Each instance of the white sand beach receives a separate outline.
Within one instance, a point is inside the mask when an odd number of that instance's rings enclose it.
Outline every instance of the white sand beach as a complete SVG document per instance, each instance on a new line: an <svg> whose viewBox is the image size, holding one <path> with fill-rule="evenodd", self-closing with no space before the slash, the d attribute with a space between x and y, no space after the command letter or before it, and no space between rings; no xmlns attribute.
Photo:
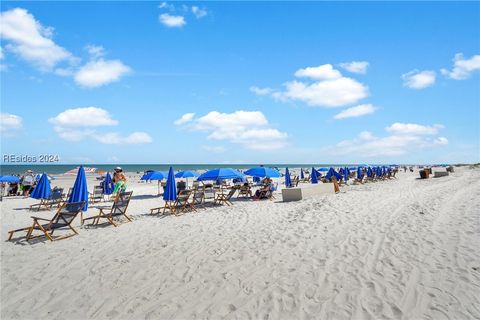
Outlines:
<svg viewBox="0 0 480 320"><path fill-rule="evenodd" d="M148 215L149 209L160 205L162 201L156 196L157 185L129 181L129 188L135 192L128 211L134 222L118 226L80 226L80 220L75 221L79 235L57 242L45 240L28 243L24 241L7 242L7 231L31 225L31 215L50 218L55 211L31 212L23 208L38 201L32 199L4 198L1 204L1 319L322 319L480 319L480 170L463 167L446 177L418 180L418 173L399 172L396 179L361 185L344 186L341 193L314 197L297 202L283 203L279 194L274 201L238 200L231 206L219 206L182 215L161 217ZM74 176L52 181L52 185L71 186ZM92 204L85 216L92 216L98 209ZM89 177L89 190L93 189L94 180Z"/></svg>

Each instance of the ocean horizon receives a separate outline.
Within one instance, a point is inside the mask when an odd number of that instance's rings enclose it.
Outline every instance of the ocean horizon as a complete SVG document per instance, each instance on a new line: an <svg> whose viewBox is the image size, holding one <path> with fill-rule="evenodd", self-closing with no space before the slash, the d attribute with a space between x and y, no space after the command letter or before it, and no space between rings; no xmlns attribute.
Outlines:
<svg viewBox="0 0 480 320"><path fill-rule="evenodd" d="M262 165L268 167L287 168L333 167L356 166L360 164L330 164L326 163L308 164L280 163L276 164L272 163L247 163L243 164L0 164L0 175L6 175L21 174L28 170L32 170L36 173L43 173L43 172L54 175L57 174L63 174L81 165L88 167L97 168L97 171L112 171L115 167L119 166L126 172L143 172L147 170L162 171L167 171L172 166L176 171L193 170L208 170L218 168L232 168L240 170ZM373 165L383 165L381 164L370 164Z"/></svg>

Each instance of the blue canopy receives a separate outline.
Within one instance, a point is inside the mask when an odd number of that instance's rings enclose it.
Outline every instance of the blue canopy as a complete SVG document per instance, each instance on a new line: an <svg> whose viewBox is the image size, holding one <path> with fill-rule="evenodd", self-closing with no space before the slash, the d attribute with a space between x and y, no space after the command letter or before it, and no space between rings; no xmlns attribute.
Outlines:
<svg viewBox="0 0 480 320"><path fill-rule="evenodd" d="M349 178L350 172L350 171L346 166L344 169L344 174L343 174L345 182L347 182Z"/></svg>
<svg viewBox="0 0 480 320"><path fill-rule="evenodd" d="M257 183L261 181L260 177L258 177L254 176L253 179L253 181Z"/></svg>
<svg viewBox="0 0 480 320"><path fill-rule="evenodd" d="M36 181L40 180L40 179L42 175L38 174L37 174L35 178ZM56 178L52 176L47 175L48 179L51 180L55 180Z"/></svg>
<svg viewBox="0 0 480 320"><path fill-rule="evenodd" d="M357 179L361 180L363 177L363 171L361 167L358 167L357 172Z"/></svg>
<svg viewBox="0 0 480 320"><path fill-rule="evenodd" d="M0 183L19 183L20 179L19 177L15 176L6 175L4 176L0 176Z"/></svg>
<svg viewBox="0 0 480 320"><path fill-rule="evenodd" d="M357 170L357 167L349 167L348 169L351 171L353 171Z"/></svg>
<svg viewBox="0 0 480 320"><path fill-rule="evenodd" d="M181 178L198 177L199 175L199 174L195 172L191 171L182 171L175 174L176 179L177 178Z"/></svg>
<svg viewBox="0 0 480 320"><path fill-rule="evenodd" d="M326 176L326 179L330 180L333 176L335 176L337 180L341 180L342 178L342 174L341 176L338 172L337 173L333 167L331 167L328 172Z"/></svg>
<svg viewBox="0 0 480 320"><path fill-rule="evenodd" d="M251 176L258 177L263 177L276 178L281 177L281 175L279 171L275 169L266 167L253 167L244 172L244 174Z"/></svg>
<svg viewBox="0 0 480 320"><path fill-rule="evenodd" d="M176 188L175 178L174 174L173 167L170 167L163 197L164 201L175 201L177 197Z"/></svg>
<svg viewBox="0 0 480 320"><path fill-rule="evenodd" d="M316 171L325 171L323 172L329 171L329 169L324 167L320 168Z"/></svg>
<svg viewBox="0 0 480 320"><path fill-rule="evenodd" d="M103 185L103 190L104 194L109 195L113 193L115 187L110 174L111 173L107 172Z"/></svg>
<svg viewBox="0 0 480 320"><path fill-rule="evenodd" d="M87 212L88 206L88 200L89 196L87 182L84 169L81 165L78 170L78 171L74 185L69 199L68 198L68 203L85 202L85 204L82 210Z"/></svg>
<svg viewBox="0 0 480 320"><path fill-rule="evenodd" d="M240 178L244 177L244 174L243 174L238 171L231 168L219 168L221 169L216 169L210 170L200 175L197 180L198 181L214 180L214 181L218 180L229 179Z"/></svg>
<svg viewBox="0 0 480 320"><path fill-rule="evenodd" d="M314 170L316 169L312 167L311 179L311 183L314 184L318 184L318 174L317 170Z"/></svg>
<svg viewBox="0 0 480 320"><path fill-rule="evenodd" d="M141 178L141 180L162 180L167 178L168 174L167 172L161 171L152 171L145 173Z"/></svg>
<svg viewBox="0 0 480 320"><path fill-rule="evenodd" d="M43 173L38 183L33 190L30 195L31 198L38 199L47 199L50 197L51 193L51 187L48 178L47 174Z"/></svg>
<svg viewBox="0 0 480 320"><path fill-rule="evenodd" d="M373 171L371 167L368 167L367 170L367 175L368 177L372 177L373 173Z"/></svg>
<svg viewBox="0 0 480 320"><path fill-rule="evenodd" d="M292 184L290 174L287 166L285 174L285 186L288 188L292 186Z"/></svg>
<svg viewBox="0 0 480 320"><path fill-rule="evenodd" d="M300 177L300 179L303 179L301 180L305 179L304 174L303 168L301 168Z"/></svg>

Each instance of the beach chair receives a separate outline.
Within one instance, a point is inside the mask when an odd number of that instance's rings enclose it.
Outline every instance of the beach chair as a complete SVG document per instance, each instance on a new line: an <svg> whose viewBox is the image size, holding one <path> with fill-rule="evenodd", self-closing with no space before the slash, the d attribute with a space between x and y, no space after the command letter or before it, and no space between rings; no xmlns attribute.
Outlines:
<svg viewBox="0 0 480 320"><path fill-rule="evenodd" d="M237 194L237 198L242 197L240 196L246 197L250 197L252 196L251 185L250 187L249 183L244 183L244 184L240 186L238 196Z"/></svg>
<svg viewBox="0 0 480 320"><path fill-rule="evenodd" d="M103 187L101 186L94 186L94 189L92 193L89 193L89 201L92 203L99 202L103 200L104 198L104 194Z"/></svg>
<svg viewBox="0 0 480 320"><path fill-rule="evenodd" d="M212 187L208 187L203 189L204 195L204 204L208 201L209 201L214 204L215 204L216 194L216 192L214 188Z"/></svg>
<svg viewBox="0 0 480 320"><path fill-rule="evenodd" d="M75 203L65 203L59 208L57 212L51 220L32 216L33 222L32 226L24 228L9 231L8 241L12 239L14 233L21 231L26 231L26 241L43 236L47 237L51 241L61 240L79 234L71 225L75 218L81 211L85 204L85 202L77 202ZM54 236L53 234L55 230L71 229L74 233L58 236ZM37 236L31 236L34 230L40 231L44 234ZM40 221L47 221L47 223L43 223Z"/></svg>
<svg viewBox="0 0 480 320"><path fill-rule="evenodd" d="M234 194L235 194L238 189L233 187L234 188L231 188L228 194L221 193L217 194L217 195L214 202L216 204L222 204L233 205L231 201L230 200Z"/></svg>
<svg viewBox="0 0 480 320"><path fill-rule="evenodd" d="M162 212L163 216L168 209L170 213L178 216L180 212L185 212L189 210L197 211L193 205L189 200L194 190L185 190L178 194L176 200L171 202L167 201L163 207L152 208L150 212L152 214L156 214Z"/></svg>
<svg viewBox="0 0 480 320"><path fill-rule="evenodd" d="M195 209L196 206L200 206L205 209L205 194L204 190L202 190L194 189L192 197L192 205Z"/></svg>
<svg viewBox="0 0 480 320"><path fill-rule="evenodd" d="M339 193L340 191L340 184L338 182L336 177L334 176L332 176L331 180L334 185L334 189L335 193Z"/></svg>
<svg viewBox="0 0 480 320"><path fill-rule="evenodd" d="M54 206L59 206L64 203L63 194L63 188L58 188L60 189L56 189L52 190L50 197L47 199L42 199L41 198L40 203L34 204L30 206L30 210L32 210L36 207L38 212L42 206L43 207L47 209L51 209Z"/></svg>
<svg viewBox="0 0 480 320"><path fill-rule="evenodd" d="M177 194L179 194L183 191L186 190L186 186L187 188L185 181L178 181L176 186L177 190Z"/></svg>
<svg viewBox="0 0 480 320"><path fill-rule="evenodd" d="M119 192L116 196L113 204L109 211L106 211L109 209L99 208L99 212L97 215L83 219L82 224L88 220L92 220L92 224L99 224L101 219L105 219L109 223L116 227L119 225L113 220L120 217L126 218L130 222L132 221L128 215L126 214L128 206L132 196L133 190L128 192Z"/></svg>

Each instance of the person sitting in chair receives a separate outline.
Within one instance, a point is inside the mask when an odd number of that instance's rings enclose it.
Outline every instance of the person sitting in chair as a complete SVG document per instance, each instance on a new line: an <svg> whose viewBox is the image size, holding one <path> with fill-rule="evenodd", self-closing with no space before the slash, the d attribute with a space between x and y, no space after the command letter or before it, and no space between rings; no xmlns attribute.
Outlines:
<svg viewBox="0 0 480 320"><path fill-rule="evenodd" d="M270 197L273 189L273 185L271 183L266 185L256 191L254 197L253 195L253 200L255 200L266 199Z"/></svg>
<svg viewBox="0 0 480 320"><path fill-rule="evenodd" d="M115 194L121 191L122 191L126 190L127 184L126 186L127 179L123 172L122 168L118 167L117 166L114 170L113 181L115 185L115 187L113 193Z"/></svg>

